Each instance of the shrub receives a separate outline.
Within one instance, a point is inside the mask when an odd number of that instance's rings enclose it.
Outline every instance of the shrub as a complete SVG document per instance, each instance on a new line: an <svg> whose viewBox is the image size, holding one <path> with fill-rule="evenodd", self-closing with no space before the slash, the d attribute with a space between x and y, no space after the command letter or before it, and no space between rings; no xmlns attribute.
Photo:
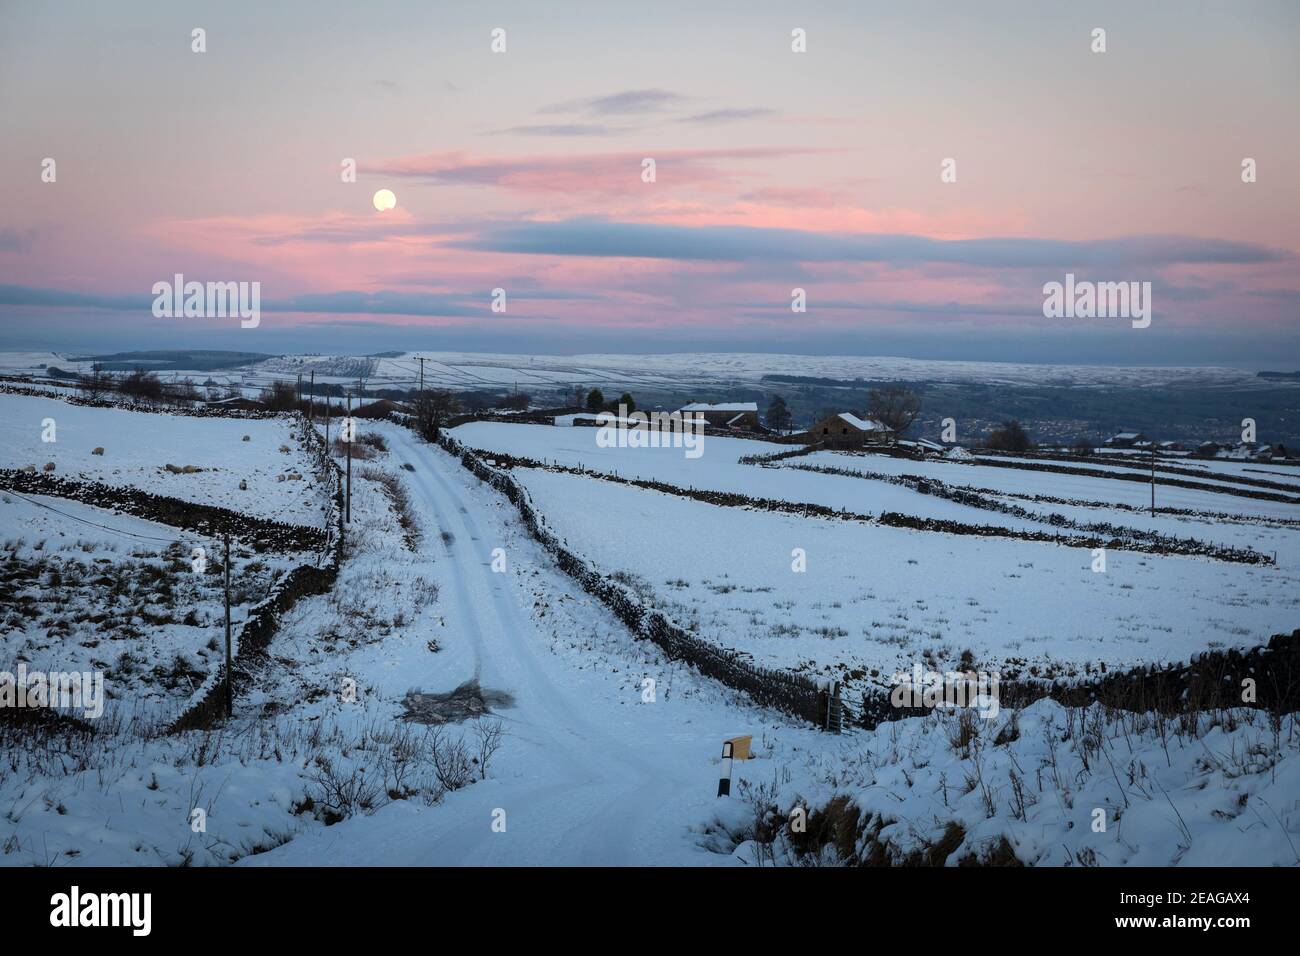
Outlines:
<svg viewBox="0 0 1300 956"><path fill-rule="evenodd" d="M986 444L988 448L994 450L1018 452L1026 451L1033 447L1033 443L1028 434L1018 421L1014 419L1006 422L989 435Z"/></svg>
<svg viewBox="0 0 1300 956"><path fill-rule="evenodd" d="M355 460L370 460L376 457L378 453L368 444L362 444L359 440L351 444L351 457ZM341 457L347 457L349 444L336 437L331 441L331 450L334 455Z"/></svg>
<svg viewBox="0 0 1300 956"><path fill-rule="evenodd" d="M419 531L411 509L410 501L402 481L396 476L375 468L365 468L360 473L362 477L376 482L380 485L393 508L403 532L403 536L408 549L414 551L418 543Z"/></svg>
<svg viewBox="0 0 1300 956"><path fill-rule="evenodd" d="M328 825L358 814L371 811L377 807L383 790L383 779L374 773L367 779L365 766L354 766L347 770L339 769L323 754L316 757L310 776L318 789L314 797L315 805L322 807L324 822Z"/></svg>
<svg viewBox="0 0 1300 956"><path fill-rule="evenodd" d="M121 380L118 389L121 393L130 397L156 401L162 400L163 394L163 386L161 381L156 375L141 368L137 368Z"/></svg>
<svg viewBox="0 0 1300 956"><path fill-rule="evenodd" d="M269 409L276 411L291 411L298 407L299 400L294 385L287 381L275 381L265 396L265 401Z"/></svg>

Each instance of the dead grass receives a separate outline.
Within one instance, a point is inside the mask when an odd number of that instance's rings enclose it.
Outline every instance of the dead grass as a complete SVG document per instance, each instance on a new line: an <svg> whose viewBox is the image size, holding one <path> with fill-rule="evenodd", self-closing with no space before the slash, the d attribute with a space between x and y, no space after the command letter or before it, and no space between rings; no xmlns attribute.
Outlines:
<svg viewBox="0 0 1300 956"><path fill-rule="evenodd" d="M403 482L396 476L377 468L368 467L361 470L361 477L375 482L381 487L391 506L403 531L403 539L407 549L413 552L417 550L420 538L420 531L412 510L410 500Z"/></svg>

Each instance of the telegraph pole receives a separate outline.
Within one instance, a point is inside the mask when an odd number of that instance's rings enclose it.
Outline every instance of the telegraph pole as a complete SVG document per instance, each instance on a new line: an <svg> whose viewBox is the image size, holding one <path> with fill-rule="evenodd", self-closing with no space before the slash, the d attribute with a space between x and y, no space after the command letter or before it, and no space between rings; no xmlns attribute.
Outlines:
<svg viewBox="0 0 1300 956"><path fill-rule="evenodd" d="M227 717L231 717L233 713L233 703L231 681L232 656L231 614L230 573L230 549L229 534L224 534L224 593L225 615L225 700Z"/></svg>
<svg viewBox="0 0 1300 956"><path fill-rule="evenodd" d="M309 422L314 425L314 369L312 369L310 373L309 398Z"/></svg>
<svg viewBox="0 0 1300 956"><path fill-rule="evenodd" d="M347 404L348 416L344 424L347 448L346 495L345 523L350 524L351 516L351 484L352 462L352 444L354 425L352 421L351 394L347 395Z"/></svg>
<svg viewBox="0 0 1300 956"><path fill-rule="evenodd" d="M1151 516L1155 517L1155 496L1156 474L1156 464L1155 443L1152 439L1151 452Z"/></svg>
<svg viewBox="0 0 1300 956"><path fill-rule="evenodd" d="M419 383L419 391L421 396L423 395L424 387L424 366L425 358L419 355L418 360L420 364Z"/></svg>

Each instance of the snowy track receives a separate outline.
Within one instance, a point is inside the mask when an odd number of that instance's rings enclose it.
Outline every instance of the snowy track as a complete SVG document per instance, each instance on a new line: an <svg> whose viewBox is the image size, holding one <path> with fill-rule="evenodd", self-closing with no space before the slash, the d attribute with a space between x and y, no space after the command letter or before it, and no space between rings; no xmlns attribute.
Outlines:
<svg viewBox="0 0 1300 956"><path fill-rule="evenodd" d="M551 651L553 621L536 622L521 607L521 592L511 576L537 566L542 581L568 582L519 527L512 511L443 452L395 429L389 435L394 461L414 467L404 478L431 528L422 547L435 550L445 571L440 599L450 635L460 641L482 686L513 694L516 705L499 711L508 737L488 780L451 794L437 807L392 804L372 816L352 819L243 862L247 865L312 863L371 865L621 865L655 863L726 863L730 858L706 853L693 845L687 827L708 813L716 786L716 757L725 735L762 729L757 711L728 708L719 694L645 705L623 684L598 671L580 670L581 661ZM491 571L491 551L504 546L511 566L506 574ZM494 832L491 821L496 810L506 811L506 832Z"/></svg>

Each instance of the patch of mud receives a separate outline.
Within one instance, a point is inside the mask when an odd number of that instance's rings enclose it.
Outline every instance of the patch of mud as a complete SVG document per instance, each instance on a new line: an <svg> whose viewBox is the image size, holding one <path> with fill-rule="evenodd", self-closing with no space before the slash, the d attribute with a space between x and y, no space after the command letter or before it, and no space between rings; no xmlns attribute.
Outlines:
<svg viewBox="0 0 1300 956"><path fill-rule="evenodd" d="M416 690L408 691L403 701L404 712L400 719L432 725L460 722L489 714L496 708L505 708L514 706L513 695L503 691L482 688L476 679L471 679L448 692L440 693L426 693Z"/></svg>

